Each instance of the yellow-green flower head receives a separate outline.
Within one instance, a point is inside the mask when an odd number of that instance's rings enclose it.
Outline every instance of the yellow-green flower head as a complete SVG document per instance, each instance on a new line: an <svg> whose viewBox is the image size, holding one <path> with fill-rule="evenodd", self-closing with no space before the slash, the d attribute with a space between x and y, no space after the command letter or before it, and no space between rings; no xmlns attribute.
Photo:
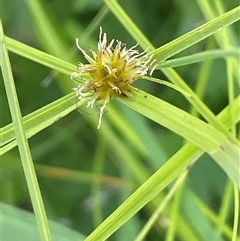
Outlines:
<svg viewBox="0 0 240 241"><path fill-rule="evenodd" d="M156 60L152 60L152 56L148 56L145 51L140 54L136 48L138 44L128 49L120 41L116 40L116 44L113 48L114 38L108 45L106 33L102 33L102 29L100 26L100 30L98 46L98 51L97 55L94 51L90 50L91 56L83 49L78 45L78 39L76 39L76 45L89 63L87 64L79 63L77 67L78 71L71 74L71 78L75 78L79 77L82 78L86 77L87 80L74 89L80 101L83 97L92 96L91 100L88 102L87 107L92 107L96 101L101 101L100 114L98 128L100 128L102 116L106 106L110 101L112 99L116 97L132 97L131 92L134 90L131 84L142 76L149 74L151 75L155 67L153 64Z"/></svg>

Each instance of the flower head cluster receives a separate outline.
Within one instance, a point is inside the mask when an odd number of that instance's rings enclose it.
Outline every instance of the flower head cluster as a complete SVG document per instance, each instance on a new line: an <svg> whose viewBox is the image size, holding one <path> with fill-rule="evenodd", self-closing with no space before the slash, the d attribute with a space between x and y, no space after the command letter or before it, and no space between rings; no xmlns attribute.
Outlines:
<svg viewBox="0 0 240 241"><path fill-rule="evenodd" d="M81 100L82 98L92 96L86 107L92 107L96 101L101 101L100 114L98 128L100 128L102 116L106 106L110 101L112 99L116 97L131 97L131 91L134 89L130 86L134 81L149 73L151 75L154 69L153 63L156 61L152 59L152 56L148 56L145 51L140 54L136 48L137 44L129 49L120 41L116 40L116 44L113 48L114 38L108 45L106 33L102 33L102 29L100 26L100 30L98 46L98 54L91 50L91 56L83 49L78 45L78 39L76 39L76 45L89 63L87 64L79 63L77 67L77 72L71 73L71 78L75 79L78 77L82 78L86 77L87 80L74 89L78 98Z"/></svg>

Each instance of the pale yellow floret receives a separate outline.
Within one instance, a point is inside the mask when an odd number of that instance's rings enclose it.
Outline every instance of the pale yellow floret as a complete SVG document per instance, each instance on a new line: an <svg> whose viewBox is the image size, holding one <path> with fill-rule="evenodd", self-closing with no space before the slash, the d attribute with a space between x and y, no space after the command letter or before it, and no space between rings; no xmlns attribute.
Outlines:
<svg viewBox="0 0 240 241"><path fill-rule="evenodd" d="M156 66L152 66L155 62L153 56L149 56L146 54L147 50L140 53L136 48L138 44L135 45L129 49L118 40L117 39L115 49L113 46L115 41L113 38L108 45L107 42L107 37L106 33L103 33L101 26L100 28L98 47L98 54L91 50L90 49L91 57L84 49L80 47L78 39L76 41L77 48L81 51L85 58L89 63L87 64L79 63L77 71L71 74L71 78L77 80L78 78L85 79L85 82L74 89L79 100L86 97L92 96L92 99L88 102L87 107L93 108L96 101L101 101L102 103L99 112L99 119L98 128L100 128L103 114L105 113L105 109L110 100L116 97L132 97L131 91L135 89L130 85L142 76L149 74L151 75Z"/></svg>

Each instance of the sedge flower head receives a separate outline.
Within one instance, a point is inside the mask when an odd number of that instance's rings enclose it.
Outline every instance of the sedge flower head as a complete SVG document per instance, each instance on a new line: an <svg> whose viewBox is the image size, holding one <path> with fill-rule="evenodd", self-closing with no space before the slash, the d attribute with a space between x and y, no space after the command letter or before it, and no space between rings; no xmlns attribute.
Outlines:
<svg viewBox="0 0 240 241"><path fill-rule="evenodd" d="M99 119L98 128L100 128L102 116L105 110L106 106L110 101L112 99L116 97L132 97L131 93L133 90L132 83L141 77L148 74L151 75L155 67L154 64L155 60L145 52L140 53L136 48L138 44L128 49L126 47L121 41L117 40L114 48L115 39L111 40L109 44L107 42L107 34L102 32L102 28L100 26L100 32L99 36L98 49L97 53L91 50L89 55L83 48L81 48L78 43L78 39L76 39L76 44L78 48L82 53L88 62L87 64L79 63L77 67L77 72L71 73L71 78L77 79L79 77L85 81L74 89L79 100L85 97L91 97L86 107L93 107L96 101L101 101L99 112Z"/></svg>

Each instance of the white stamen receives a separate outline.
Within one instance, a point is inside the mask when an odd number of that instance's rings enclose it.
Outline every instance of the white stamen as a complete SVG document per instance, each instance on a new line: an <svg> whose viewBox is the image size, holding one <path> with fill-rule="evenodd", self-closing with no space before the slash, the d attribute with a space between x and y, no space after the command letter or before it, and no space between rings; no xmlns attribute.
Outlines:
<svg viewBox="0 0 240 241"><path fill-rule="evenodd" d="M115 86L111 88L117 92L117 93L121 94L121 90L116 86Z"/></svg>

